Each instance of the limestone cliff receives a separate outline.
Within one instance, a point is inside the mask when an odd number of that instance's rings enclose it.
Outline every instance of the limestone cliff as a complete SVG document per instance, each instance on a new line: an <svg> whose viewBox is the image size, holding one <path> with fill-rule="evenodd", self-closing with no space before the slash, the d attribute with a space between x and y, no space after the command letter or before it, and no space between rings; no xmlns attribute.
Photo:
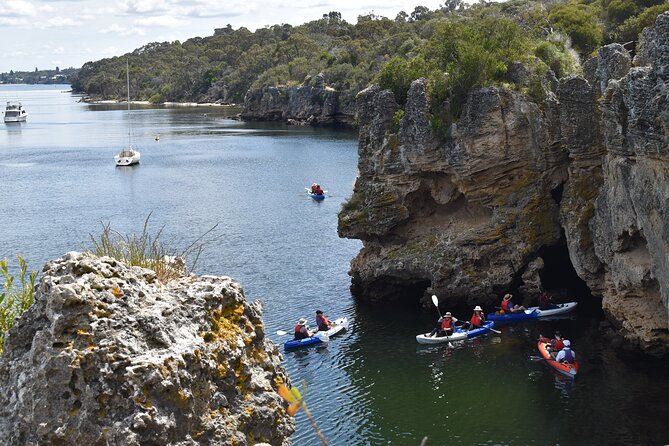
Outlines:
<svg viewBox="0 0 669 446"><path fill-rule="evenodd" d="M519 291L529 303L540 291L547 248L564 243L578 276L585 281L594 295L602 297L605 312L630 342L653 354L665 354L669 345L669 215L669 106L667 84L669 73L669 13L663 14L653 28L645 30L637 66L633 68L627 52L618 44L601 48L597 59L586 64L586 77L567 77L555 85L541 106L519 93L499 88L485 88L471 92L460 118L449 128L446 137L436 137L430 118L430 107L424 80L412 82L404 112L398 126L398 107L391 93L372 86L357 95L359 127L359 174L352 198L340 212L339 235L363 240L364 248L352 263L352 288L357 295L373 301L419 294L426 305L434 292L448 305L492 304L507 290Z"/></svg>
<svg viewBox="0 0 669 446"><path fill-rule="evenodd" d="M319 74L312 79L308 79L303 86L292 86L264 87L258 90L250 90L246 93L244 101L244 108L240 118L247 120L279 121L316 126L337 126L352 127L354 123L354 117L353 100L342 95L331 87L326 86L322 75Z"/></svg>
<svg viewBox="0 0 669 446"><path fill-rule="evenodd" d="M9 446L48 444L77 445L254 445L263 441L275 445L288 445L294 426L275 390L277 381L286 379L277 349L264 335L259 302L248 304L240 287L229 278L208 276L189 276L164 284L157 282L155 272L137 267L127 267L110 258L97 258L77 253L69 253L61 259L48 263L44 268L34 304L17 322L6 338L4 355L0 359L0 443Z"/></svg>

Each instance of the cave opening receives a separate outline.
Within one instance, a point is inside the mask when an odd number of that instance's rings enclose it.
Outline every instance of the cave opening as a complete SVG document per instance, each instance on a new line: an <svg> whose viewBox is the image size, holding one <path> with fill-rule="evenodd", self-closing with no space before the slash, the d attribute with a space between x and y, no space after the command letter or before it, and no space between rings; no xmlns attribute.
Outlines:
<svg viewBox="0 0 669 446"><path fill-rule="evenodd" d="M391 302L399 306L414 307L418 306L418 303L432 284L431 280L417 278L413 280L402 281L387 277L379 277L373 284L369 285L366 289L362 289L360 285L354 283L351 287L351 292L354 296L363 294L367 296L367 300L371 303L387 303Z"/></svg>
<svg viewBox="0 0 669 446"><path fill-rule="evenodd" d="M581 302L592 301L592 294L585 281L578 276L571 260L564 231L563 230L561 236L558 242L550 246L544 246L539 251L539 256L544 260L544 267L539 273L541 284L543 289L562 301L567 298Z"/></svg>

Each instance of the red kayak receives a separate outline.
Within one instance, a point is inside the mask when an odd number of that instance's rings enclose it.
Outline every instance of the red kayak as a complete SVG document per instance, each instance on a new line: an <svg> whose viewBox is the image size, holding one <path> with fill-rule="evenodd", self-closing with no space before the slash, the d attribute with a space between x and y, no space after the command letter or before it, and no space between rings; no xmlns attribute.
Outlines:
<svg viewBox="0 0 669 446"><path fill-rule="evenodd" d="M540 340L538 343L538 349L541 355L545 360L547 364L561 374L569 377L573 378L577 375L579 368L578 360L573 363L575 364L564 363L560 363L554 360L546 348L546 346L549 344Z"/></svg>

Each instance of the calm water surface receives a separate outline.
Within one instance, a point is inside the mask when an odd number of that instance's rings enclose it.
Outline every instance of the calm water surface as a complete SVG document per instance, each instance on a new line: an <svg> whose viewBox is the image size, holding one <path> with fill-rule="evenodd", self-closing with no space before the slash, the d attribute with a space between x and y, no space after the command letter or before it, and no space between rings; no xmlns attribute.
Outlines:
<svg viewBox="0 0 669 446"><path fill-rule="evenodd" d="M268 334L279 344L286 339L274 334L277 330L291 330L296 320L321 308L331 317L349 316L351 332L333 339L329 345L285 354L285 364L294 383L306 382L308 404L331 445L418 445L424 435L430 438L428 445L669 445L669 367L663 362L620 357L598 338L598 312L580 309L575 318L503 327L502 333L467 342L429 348L418 347L413 336L433 325L436 314L388 306L372 308L356 303L349 293L348 265L362 244L336 237L338 209L351 193L357 167L357 145L354 133L238 122L226 117L236 111L220 108L143 108L133 111L133 137L142 155L142 164L133 168L114 168L113 155L127 143L127 117L122 107L82 104L62 86L0 86L0 101L20 99L28 109L28 123L0 126L0 257L11 258L21 252L35 269L70 250L80 250L90 233L98 233L103 222L125 232L139 232L149 212L154 231L164 225L164 237L182 247L218 223L206 251L197 265L197 272L231 276L242 284L249 300L262 299ZM583 364L576 382L561 380L541 363L531 362L538 333L549 333L558 328L571 339ZM293 442L298 446L320 444L301 412ZM330 194L322 204L310 200L303 188L318 180Z"/></svg>

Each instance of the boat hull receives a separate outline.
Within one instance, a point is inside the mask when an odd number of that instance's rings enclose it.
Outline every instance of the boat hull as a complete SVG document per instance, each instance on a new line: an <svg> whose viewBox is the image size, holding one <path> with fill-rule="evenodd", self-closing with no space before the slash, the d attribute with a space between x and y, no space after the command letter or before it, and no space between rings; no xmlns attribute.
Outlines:
<svg viewBox="0 0 669 446"><path fill-rule="evenodd" d="M433 336L429 336L426 334L420 334L416 336L416 340L418 343L427 345L440 344L455 341L459 341L479 336L488 332L494 327L494 321L486 321L483 327L472 330L463 330L459 328L450 336L437 337Z"/></svg>
<svg viewBox="0 0 669 446"><path fill-rule="evenodd" d="M122 156L116 155L114 158L116 166L129 166L137 164L139 164L140 160L140 154L136 152L136 154L132 156Z"/></svg>
<svg viewBox="0 0 669 446"><path fill-rule="evenodd" d="M567 302L569 303L557 304L556 303L555 308L544 310L540 310L539 307L531 307L522 312L500 314L496 313L487 314L485 319L500 322L508 322L554 316L565 314L574 310L577 306L577 302Z"/></svg>
<svg viewBox="0 0 669 446"><path fill-rule="evenodd" d="M546 342L538 341L538 349L541 355L545 360L544 362L550 367L562 375L568 377L575 378L577 374L579 369L579 365L578 361L575 361L574 364L560 363L552 359L552 358L546 347L548 344Z"/></svg>
<svg viewBox="0 0 669 446"><path fill-rule="evenodd" d="M308 193L312 199L317 200L317 201L324 200L325 196L324 194L316 194L309 192Z"/></svg>
<svg viewBox="0 0 669 446"><path fill-rule="evenodd" d="M328 337L332 337L348 330L349 324L348 319L345 317L334 321L334 326L326 331L320 331L315 335L311 337L298 340L289 340L284 343L284 349L289 350L324 343L317 335L325 335Z"/></svg>
<svg viewBox="0 0 669 446"><path fill-rule="evenodd" d="M14 117L9 117L5 116L4 118L4 122L7 123L25 122L27 119L27 114L25 115Z"/></svg>

